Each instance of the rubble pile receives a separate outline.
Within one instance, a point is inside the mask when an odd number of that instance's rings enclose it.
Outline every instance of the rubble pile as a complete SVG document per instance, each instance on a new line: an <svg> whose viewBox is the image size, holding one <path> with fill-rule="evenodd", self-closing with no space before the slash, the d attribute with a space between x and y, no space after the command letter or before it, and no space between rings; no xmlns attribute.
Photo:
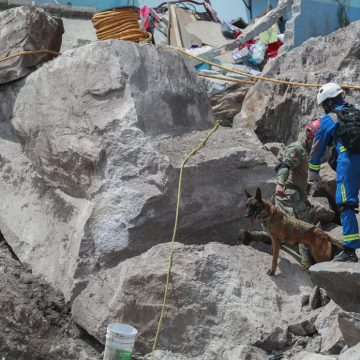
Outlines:
<svg viewBox="0 0 360 360"><path fill-rule="evenodd" d="M223 126L228 127L232 127L234 117L238 114L241 109L244 98L251 85L241 85L235 84L225 88L221 91L215 92L210 98L212 108L214 116L219 123ZM207 86L210 84L207 82ZM208 90L211 92L214 90Z"/></svg>
<svg viewBox="0 0 360 360"><path fill-rule="evenodd" d="M360 21L357 21L325 37L311 38L298 47L288 52L284 52L267 64L262 73L265 77L289 81L316 84L323 84L331 81L341 84L357 84L360 72L359 58L357 49L359 48ZM278 84L266 81L259 81L255 86L251 87L244 100L241 112L234 119L234 127L246 127L254 130L259 138L263 143L272 142L279 142L288 143L297 139L299 133L310 119L321 114L321 109L315 105L316 89L299 86L292 86L285 84ZM349 90L346 97L352 103L358 103L358 92Z"/></svg>
<svg viewBox="0 0 360 360"><path fill-rule="evenodd" d="M109 39L80 45L50 60L50 56L19 57L0 69L5 81L0 84L0 230L5 239L0 244L0 271L3 276L0 295L0 357L23 359L33 358L100 359L106 340L106 327L113 322L130 324L138 330L133 359L149 360L162 305L177 198L180 163L214 129L204 146L188 161L184 169L179 207L180 214L173 254L168 298L154 359L169 360L318 359L359 360L360 312L358 301L360 275L356 264L321 263L310 268L310 274L300 267L291 250L280 252L278 270L273 278L265 275L271 260L269 244L239 244L239 228L254 226L245 215L246 191L253 193L258 186L268 199L274 194L275 163L286 143L296 138L302 124L316 113L313 90L261 82L229 86L229 77L244 79L236 70L278 78L307 82L320 81L356 82L359 64L355 63L358 37L348 40L349 34L360 32L360 21L327 37L311 39L295 50L283 54L284 12L290 9L292 1L281 1L278 8L267 11L263 20L247 24L241 19L222 22L209 2L205 2L203 11L176 3L139 9L140 28L154 44ZM5 20L31 43L17 42L18 48L9 52L40 48L60 49L62 21L38 8L19 7L0 13L0 18ZM310 198L312 222L320 222L334 237L339 237L338 212L333 208L335 175L324 165L321 174L324 184L316 198ZM8 31L0 31L0 56L7 56L10 36ZM219 70L203 61L188 58L187 53L226 65L230 70ZM221 76L221 80L199 80L198 74ZM335 41L342 51L328 61ZM164 44L187 49L184 54ZM224 126L215 127L216 119Z"/></svg>
<svg viewBox="0 0 360 360"><path fill-rule="evenodd" d="M19 262L11 253L0 234L0 270L1 274L0 291L0 354L2 358L24 360L36 358L54 360L58 359L79 360L97 360L102 350L101 346L88 336L84 331L77 327L71 317L70 308L66 305L62 294L47 283L32 274L31 270Z"/></svg>
<svg viewBox="0 0 360 360"><path fill-rule="evenodd" d="M312 286L309 275L298 266L293 258L285 253L281 255L279 266L284 276L279 276L271 282L265 275L271 259L270 255L246 246L233 247L217 243L211 243L204 246L188 246L176 243L172 276L172 283L159 348L172 352L175 358L184 356L189 359L212 359L241 345L252 345L268 352L276 349L280 350L289 347L288 330L289 325L295 322L302 312L301 302L303 296L309 296ZM141 330L137 343L137 347L141 353L151 352L153 330L156 326L161 307L166 269L168 248L167 244L160 244L141 255L125 261L111 269L99 272L86 289L75 299L72 310L75 321L100 341L104 342L104 329L108 323L119 318Z"/></svg>
<svg viewBox="0 0 360 360"><path fill-rule="evenodd" d="M290 6L289 2L269 12L269 19L253 22L248 25L241 17L230 21L221 21L209 3L205 2L195 10L191 1L163 3L157 7L151 8L147 6L142 7L139 11L141 22L140 29L151 34L154 45L169 45L185 49L190 56L201 57L198 59L192 58L193 65L205 84L208 94L211 98L215 116L223 126L232 126L233 118L241 109L243 98L251 84L242 83L235 86L238 90L235 95L229 95L234 91L233 80L248 81L247 75L259 75L265 64L271 59L277 56L284 41L284 35L286 20L284 15ZM204 62L204 60L214 63L221 67ZM242 74L237 73L239 70Z"/></svg>

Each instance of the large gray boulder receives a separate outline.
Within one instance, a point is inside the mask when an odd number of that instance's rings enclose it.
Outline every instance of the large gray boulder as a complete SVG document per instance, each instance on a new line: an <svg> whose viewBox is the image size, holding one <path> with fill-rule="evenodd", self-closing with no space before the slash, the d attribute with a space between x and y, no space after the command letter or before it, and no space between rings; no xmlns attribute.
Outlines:
<svg viewBox="0 0 360 360"><path fill-rule="evenodd" d="M316 329L321 336L321 353L330 354L339 354L343 347L346 345L339 326L338 319L338 315L342 309L331 300L330 303L323 307L321 312L315 321L315 325Z"/></svg>
<svg viewBox="0 0 360 360"><path fill-rule="evenodd" d="M283 80L308 83L323 84L330 81L342 84L352 84L357 85L360 73L359 51L360 45L360 20L338 30L328 36L311 38L301 45L287 53L283 53L268 62L263 71L262 75L266 77ZM258 81L248 92L243 103L241 113L234 118L234 127L242 127L246 126L254 130L263 143L275 141L289 143L297 138L305 123L316 115L321 115L323 111L319 111L315 103L317 92L316 88L309 88L284 84L278 84L266 81ZM357 100L358 91L349 91L347 97L350 102Z"/></svg>
<svg viewBox="0 0 360 360"><path fill-rule="evenodd" d="M205 360L223 359L227 350L235 357L239 345L252 345L267 351L284 348L288 340L288 325L296 320L302 311L301 299L304 294L309 294L313 285L308 275L288 254L280 252L279 273L273 278L266 276L266 270L271 259L270 255L242 245L234 247L216 243L212 243L204 246L197 245L189 246L175 244L171 280L165 314L161 329L158 348L180 354L188 359ZM140 332L136 345L137 349L142 354L150 351L156 330L162 302L168 261L169 245L161 244L139 256L126 260L114 268L100 272L91 281L88 287L75 299L72 309L73 317L77 323L100 341L104 343L107 324L114 321L124 322L134 325Z"/></svg>
<svg viewBox="0 0 360 360"><path fill-rule="evenodd" d="M356 345L360 342L360 313L354 313L342 311L338 316L338 320L339 326L346 343L349 348Z"/></svg>
<svg viewBox="0 0 360 360"><path fill-rule="evenodd" d="M353 312L360 312L360 304L359 300L360 288L360 268L357 263L347 263L325 262L314 265L310 268L311 276L313 282L327 291L329 297L337 304L346 311Z"/></svg>
<svg viewBox="0 0 360 360"><path fill-rule="evenodd" d="M44 49L59 52L61 47L62 35L64 31L62 20L58 17L51 15L41 8L29 7L22 6L0 12L0 22L1 26L0 39L0 58L10 56L24 51L37 50L42 50ZM7 83L26 76L32 72L40 64L54 57L52 54L38 54L16 57L0 63L0 84Z"/></svg>
<svg viewBox="0 0 360 360"><path fill-rule="evenodd" d="M119 41L104 41L90 44L67 52L27 77L20 88L4 90L4 94L12 92L13 96L0 100L6 131L0 129L1 180L0 229L19 258L30 265L36 274L42 274L64 292L66 300L71 300L86 287L89 277L101 269L112 268L124 259L142 253L157 244L169 241L173 229L180 162L206 136L214 121L206 93L199 85L194 69L189 62L174 50ZM187 242L232 241L236 239L239 226L247 226L244 189L251 191L257 186L261 186L266 194L271 195L274 156L261 148L261 144L252 131L221 128L211 137L206 147L190 160L184 171L178 240Z"/></svg>

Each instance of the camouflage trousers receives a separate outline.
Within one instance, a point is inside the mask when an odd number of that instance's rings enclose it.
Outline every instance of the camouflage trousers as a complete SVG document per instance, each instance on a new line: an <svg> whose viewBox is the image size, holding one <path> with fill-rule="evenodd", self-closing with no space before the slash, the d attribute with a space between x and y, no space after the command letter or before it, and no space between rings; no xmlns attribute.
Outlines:
<svg viewBox="0 0 360 360"><path fill-rule="evenodd" d="M310 222L310 216L309 211L305 204L305 196L301 194L298 190L290 188L286 188L284 197L275 196L275 206L280 209L287 214L305 222Z"/></svg>

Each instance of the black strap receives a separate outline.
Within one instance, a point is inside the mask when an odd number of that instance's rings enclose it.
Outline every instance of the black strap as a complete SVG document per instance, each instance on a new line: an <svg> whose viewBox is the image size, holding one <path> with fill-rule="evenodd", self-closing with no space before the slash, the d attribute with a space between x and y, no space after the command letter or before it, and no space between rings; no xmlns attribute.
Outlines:
<svg viewBox="0 0 360 360"><path fill-rule="evenodd" d="M357 215L359 212L358 207L359 209L359 205L357 203L356 205L350 204L342 204L338 205L338 206L340 213L346 210L350 209L354 210L354 211Z"/></svg>

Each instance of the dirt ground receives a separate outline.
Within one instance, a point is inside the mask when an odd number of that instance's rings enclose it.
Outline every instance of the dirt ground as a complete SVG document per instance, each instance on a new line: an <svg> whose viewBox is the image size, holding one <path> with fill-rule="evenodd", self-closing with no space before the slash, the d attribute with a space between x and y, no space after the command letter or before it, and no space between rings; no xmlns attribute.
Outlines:
<svg viewBox="0 0 360 360"><path fill-rule="evenodd" d="M76 325L71 319L69 307L65 305L62 295L39 278L32 275L30 270L20 263L13 254L1 235L0 243L0 359L13 360L43 359L52 360L58 359L75 360L90 360L101 359L102 345L97 342Z"/></svg>

